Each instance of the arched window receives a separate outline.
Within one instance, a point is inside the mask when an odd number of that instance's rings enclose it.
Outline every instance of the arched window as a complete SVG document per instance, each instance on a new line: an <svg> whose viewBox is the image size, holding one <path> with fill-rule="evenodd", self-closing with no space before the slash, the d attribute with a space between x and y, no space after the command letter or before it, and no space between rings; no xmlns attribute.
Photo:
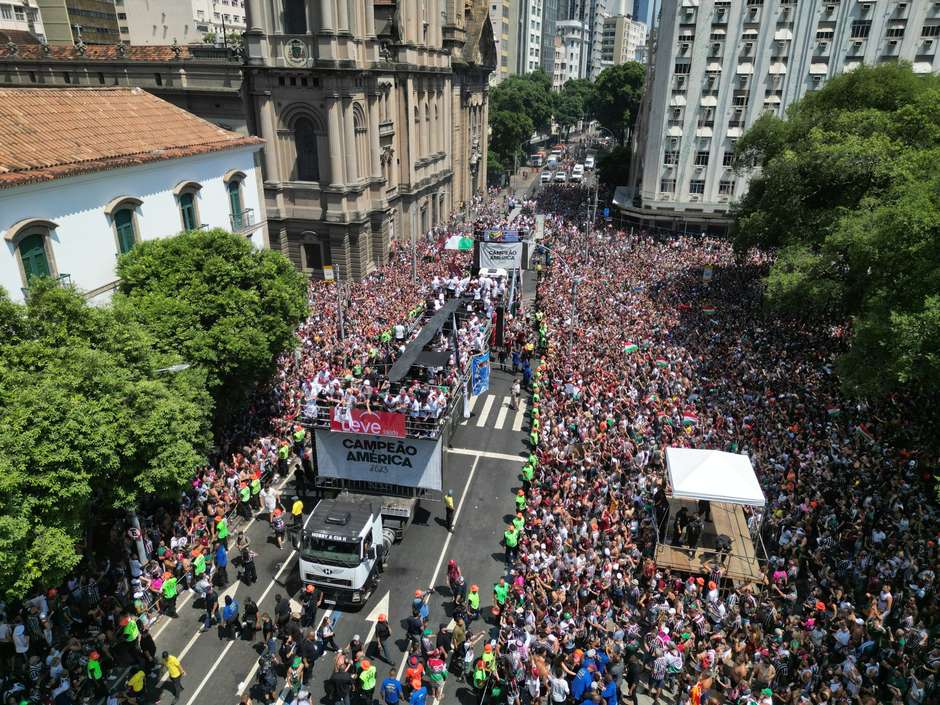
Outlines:
<svg viewBox="0 0 940 705"><path fill-rule="evenodd" d="M296 152L296 178L300 181L319 181L319 172L317 136L313 121L306 117L299 117L294 124L294 137Z"/></svg>
<svg viewBox="0 0 940 705"><path fill-rule="evenodd" d="M353 114L355 141L357 164L357 174L361 177L367 176L370 169L370 156L369 149L368 132L364 113L360 105L356 103L353 109Z"/></svg>
<svg viewBox="0 0 940 705"><path fill-rule="evenodd" d="M179 197L179 203L181 216L183 225L183 229L189 231L199 229L199 223L194 194L191 192L184 192Z"/></svg>
<svg viewBox="0 0 940 705"><path fill-rule="evenodd" d="M113 217L118 243L119 250L120 254L124 254L130 251L136 243L137 239L134 224L134 214L133 209L129 207L119 209L115 212Z"/></svg>
<svg viewBox="0 0 940 705"><path fill-rule="evenodd" d="M18 248L27 286L34 277L47 277L53 275L45 245L45 234L35 232L22 238L19 243Z"/></svg>
<svg viewBox="0 0 940 705"><path fill-rule="evenodd" d="M286 34L307 34L306 0L283 0L284 16L284 30Z"/></svg>
<svg viewBox="0 0 940 705"><path fill-rule="evenodd" d="M241 180L232 180L227 184L231 213L231 217L232 227L235 232L243 228L244 222L241 194Z"/></svg>

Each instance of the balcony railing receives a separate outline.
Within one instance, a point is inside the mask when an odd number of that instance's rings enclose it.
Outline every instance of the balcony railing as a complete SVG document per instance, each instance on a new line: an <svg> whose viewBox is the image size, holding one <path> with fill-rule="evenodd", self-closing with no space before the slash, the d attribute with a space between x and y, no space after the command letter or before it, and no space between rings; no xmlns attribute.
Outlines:
<svg viewBox="0 0 940 705"><path fill-rule="evenodd" d="M242 233L251 228L255 223L253 209L249 208L237 213L230 214L231 231L235 233Z"/></svg>
<svg viewBox="0 0 940 705"><path fill-rule="evenodd" d="M67 288L72 286L71 275L67 273L63 273L56 276L43 277L53 280L59 287ZM24 300L29 298L30 287L22 287L21 290Z"/></svg>

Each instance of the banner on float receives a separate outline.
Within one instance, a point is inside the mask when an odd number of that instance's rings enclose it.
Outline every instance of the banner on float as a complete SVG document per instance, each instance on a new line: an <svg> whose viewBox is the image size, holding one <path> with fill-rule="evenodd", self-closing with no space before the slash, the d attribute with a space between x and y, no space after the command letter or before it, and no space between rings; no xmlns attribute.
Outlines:
<svg viewBox="0 0 940 705"><path fill-rule="evenodd" d="M534 238L538 240L544 237L545 214L537 214L535 217L535 233Z"/></svg>
<svg viewBox="0 0 940 705"><path fill-rule="evenodd" d="M349 480L382 483L442 491L442 438L427 440L330 432L318 429L315 433L316 440L317 472L319 476Z"/></svg>
<svg viewBox="0 0 940 705"><path fill-rule="evenodd" d="M521 237L520 231L515 229L489 229L484 231L483 236L483 241L489 242L515 243L520 241Z"/></svg>
<svg viewBox="0 0 940 705"><path fill-rule="evenodd" d="M330 430L334 432L340 432L362 434L370 434L384 436L402 437L406 436L405 421L405 415L400 413L377 411L370 411L355 408L347 409L337 405L332 411L330 423Z"/></svg>
<svg viewBox="0 0 940 705"><path fill-rule="evenodd" d="M479 268L490 268L517 269L522 268L523 248L523 243L501 243L485 242L479 244Z"/></svg>
<svg viewBox="0 0 940 705"><path fill-rule="evenodd" d="M485 352L472 357L471 364L471 391L473 396L477 396L487 391L489 387L490 373L490 356L489 352Z"/></svg>

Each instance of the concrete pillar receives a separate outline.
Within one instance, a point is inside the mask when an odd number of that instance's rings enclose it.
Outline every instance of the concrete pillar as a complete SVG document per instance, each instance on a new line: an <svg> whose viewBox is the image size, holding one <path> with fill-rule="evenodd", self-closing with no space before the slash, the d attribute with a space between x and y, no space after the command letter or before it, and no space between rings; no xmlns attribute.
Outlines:
<svg viewBox="0 0 940 705"><path fill-rule="evenodd" d="M342 107L339 98L329 96L327 100L329 149L330 161L330 184L334 186L342 186L345 182L342 158L342 147L343 139L341 126L342 122Z"/></svg>
<svg viewBox="0 0 940 705"><path fill-rule="evenodd" d="M344 138L344 148L346 167L347 183L352 183L359 179L358 166L358 154L353 115L352 100L344 101L343 110Z"/></svg>
<svg viewBox="0 0 940 705"><path fill-rule="evenodd" d="M374 4L373 0L365 0L365 11L366 23L365 32L367 37L375 37L376 35L374 16Z"/></svg>
<svg viewBox="0 0 940 705"><path fill-rule="evenodd" d="M320 0L321 14L321 30L326 31L335 31L335 21L334 4L335 0Z"/></svg>
<svg viewBox="0 0 940 705"><path fill-rule="evenodd" d="M262 0L247 0L246 7L246 22L248 31L257 30L261 30L263 25L263 19Z"/></svg>
<svg viewBox="0 0 940 705"><path fill-rule="evenodd" d="M369 115L369 150L371 157L371 171L373 177L381 177L382 174L381 169L379 139L379 109L378 102L381 97L372 95L368 97Z"/></svg>
<svg viewBox="0 0 940 705"><path fill-rule="evenodd" d="M333 0L336 4L337 8L336 23L336 29L339 31L349 31L350 27L347 0Z"/></svg>

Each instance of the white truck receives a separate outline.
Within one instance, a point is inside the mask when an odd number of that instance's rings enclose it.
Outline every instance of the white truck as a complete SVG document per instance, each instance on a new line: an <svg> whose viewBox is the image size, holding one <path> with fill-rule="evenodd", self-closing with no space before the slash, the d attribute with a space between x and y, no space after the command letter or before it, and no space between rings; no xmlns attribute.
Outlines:
<svg viewBox="0 0 940 705"><path fill-rule="evenodd" d="M355 605L364 604L373 593L393 545L399 539L413 518L418 502L416 498L396 498L344 492L331 499L321 499L314 508L303 530L292 533L292 541L299 554L299 569L302 582L314 584L339 602Z"/></svg>

